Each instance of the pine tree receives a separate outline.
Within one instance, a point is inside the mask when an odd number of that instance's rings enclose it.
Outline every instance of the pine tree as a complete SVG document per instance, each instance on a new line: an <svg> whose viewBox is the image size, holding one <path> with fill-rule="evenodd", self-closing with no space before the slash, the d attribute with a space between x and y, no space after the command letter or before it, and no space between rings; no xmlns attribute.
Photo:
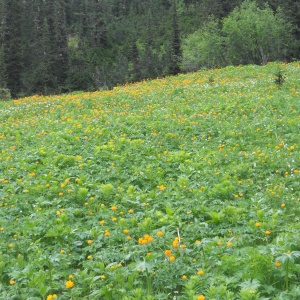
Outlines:
<svg viewBox="0 0 300 300"><path fill-rule="evenodd" d="M178 19L176 6L176 2L175 0L173 4L172 21L172 44L171 48L172 54L171 59L170 70L170 74L175 75L179 73L180 71L180 65L182 58L181 44L180 37L180 32L178 24Z"/></svg>
<svg viewBox="0 0 300 300"><path fill-rule="evenodd" d="M63 89L67 78L68 70L68 41L66 25L65 14L65 5L63 0L53 0L47 2L47 8L48 16L47 20L49 28L50 50L50 56L51 64L50 69L51 77L54 83L57 92L61 92Z"/></svg>
<svg viewBox="0 0 300 300"><path fill-rule="evenodd" d="M10 90L13 97L17 97L21 90L21 82L22 60L22 35L21 37L22 29L22 0L4 0L3 14L4 18L4 29L3 37L4 61L7 77L7 86Z"/></svg>

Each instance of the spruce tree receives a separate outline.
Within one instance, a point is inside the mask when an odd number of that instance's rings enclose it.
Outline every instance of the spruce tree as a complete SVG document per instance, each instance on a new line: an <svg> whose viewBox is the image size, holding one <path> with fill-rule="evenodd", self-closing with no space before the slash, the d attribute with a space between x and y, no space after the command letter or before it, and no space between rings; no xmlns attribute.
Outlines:
<svg viewBox="0 0 300 300"><path fill-rule="evenodd" d="M65 4L63 0L53 0L47 2L47 9L48 15L47 22L49 30L50 48L50 58L51 64L50 69L51 77L51 81L53 81L57 92L63 91L65 83L67 78L68 70L68 41L66 25L65 14Z"/></svg>
<svg viewBox="0 0 300 300"><path fill-rule="evenodd" d="M180 65L182 58L181 44L180 37L180 32L178 23L178 19L176 6L176 2L175 0L173 4L172 21L172 44L171 48L172 54L171 59L170 70L170 74L175 75L179 73L180 71Z"/></svg>
<svg viewBox="0 0 300 300"><path fill-rule="evenodd" d="M22 60L22 35L21 37L22 29L22 0L4 0L3 11L3 20L4 24L3 29L3 42L4 62L6 71L7 79L7 86L11 92L13 97L17 97L21 90L21 82Z"/></svg>

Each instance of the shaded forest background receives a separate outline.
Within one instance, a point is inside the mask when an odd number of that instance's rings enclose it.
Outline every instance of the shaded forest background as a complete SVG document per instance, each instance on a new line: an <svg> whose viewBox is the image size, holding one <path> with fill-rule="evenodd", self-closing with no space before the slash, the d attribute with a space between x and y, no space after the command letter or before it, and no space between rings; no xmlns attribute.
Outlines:
<svg viewBox="0 0 300 300"><path fill-rule="evenodd" d="M278 0L247 2L239 0L64 0L1 0L0 7L0 88L8 88L14 98L37 93L48 94L82 90L87 91L111 88L115 85L205 68L220 67L231 64L246 64L250 63L263 64L271 60L289 61L299 59L300 21L300 1Z"/></svg>

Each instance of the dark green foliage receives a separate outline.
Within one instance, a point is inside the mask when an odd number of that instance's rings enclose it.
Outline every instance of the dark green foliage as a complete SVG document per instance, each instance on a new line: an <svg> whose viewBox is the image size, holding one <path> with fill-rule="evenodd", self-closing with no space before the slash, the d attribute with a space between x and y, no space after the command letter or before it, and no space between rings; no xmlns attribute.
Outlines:
<svg viewBox="0 0 300 300"><path fill-rule="evenodd" d="M274 81L276 85L280 87L285 81L285 76L283 75L283 71L280 69L278 69L274 75L275 76L275 80Z"/></svg>
<svg viewBox="0 0 300 300"><path fill-rule="evenodd" d="M22 59L22 39L21 35L22 29L22 0L5 0L3 10L3 23L4 21L3 30L3 40L4 60L6 72L7 80L7 86L11 91L13 97L16 97L21 90L21 81Z"/></svg>
<svg viewBox="0 0 300 300"><path fill-rule="evenodd" d="M9 89L4 88L0 88L0 101L7 101L11 100L11 95Z"/></svg>

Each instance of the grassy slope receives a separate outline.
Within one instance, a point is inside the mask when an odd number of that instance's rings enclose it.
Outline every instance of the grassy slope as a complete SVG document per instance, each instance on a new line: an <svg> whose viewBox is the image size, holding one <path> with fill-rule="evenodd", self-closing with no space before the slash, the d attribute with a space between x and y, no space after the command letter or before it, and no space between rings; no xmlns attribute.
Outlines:
<svg viewBox="0 0 300 300"><path fill-rule="evenodd" d="M299 63L284 65L272 64L262 67L257 66L231 67L145 82L94 93L80 93L51 97L34 96L9 103L0 103L0 212L0 277L0 299L11 299L15 295L20 295L18 299L43 299L54 293L61 299L146 299L170 299L175 295L180 299L196 299L200 293L208 299L221 299L227 292L227 299L260 299L247 297L258 293L271 299L297 299L300 294L296 279L300 276L299 253L299 168L300 98ZM279 67L284 71L287 80L280 89L274 84L274 75ZM68 289L65 284L72 273L74 286ZM174 261L165 255L165 250L171 250Z"/></svg>

